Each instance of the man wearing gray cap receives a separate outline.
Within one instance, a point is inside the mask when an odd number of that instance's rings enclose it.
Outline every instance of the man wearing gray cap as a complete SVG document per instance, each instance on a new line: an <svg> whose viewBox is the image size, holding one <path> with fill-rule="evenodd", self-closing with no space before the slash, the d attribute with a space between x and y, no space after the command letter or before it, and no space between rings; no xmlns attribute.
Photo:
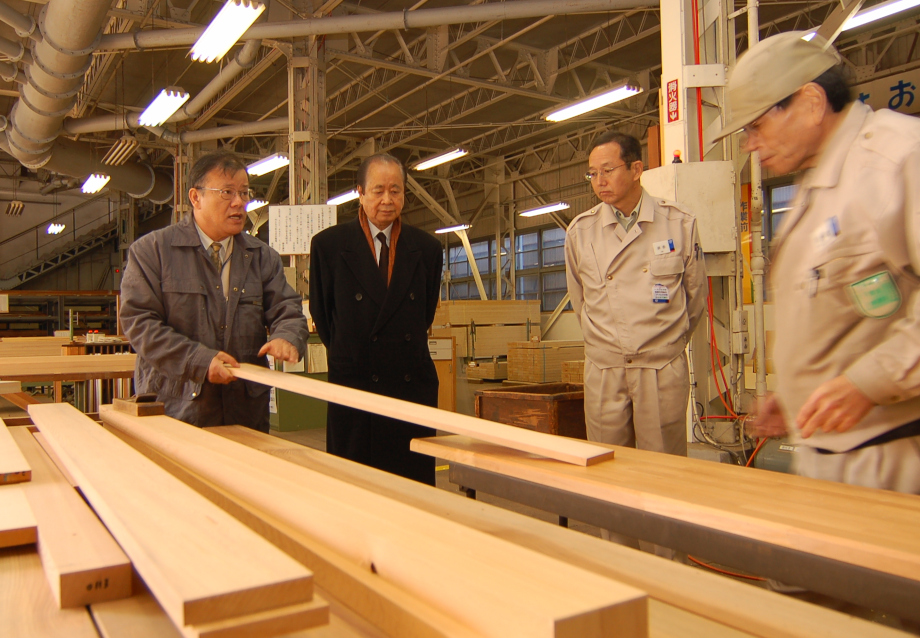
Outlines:
<svg viewBox="0 0 920 638"><path fill-rule="evenodd" d="M852 102L836 51L825 42L803 40L804 32L788 32L761 41L740 58L727 84L732 116L718 138L742 129L744 151L759 152L763 166L779 174L801 171L798 190L772 255L771 283L775 294L777 392L761 404L754 426L758 435L773 436L790 432L797 445L795 466L800 475L920 495L920 227L920 120L886 110L875 112L860 102Z"/></svg>

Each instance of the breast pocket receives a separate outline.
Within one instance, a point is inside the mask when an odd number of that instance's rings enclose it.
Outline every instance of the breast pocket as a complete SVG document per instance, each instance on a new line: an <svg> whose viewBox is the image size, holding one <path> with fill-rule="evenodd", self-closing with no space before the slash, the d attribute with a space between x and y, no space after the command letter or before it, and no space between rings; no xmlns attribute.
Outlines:
<svg viewBox="0 0 920 638"><path fill-rule="evenodd" d="M194 279L181 279L174 278L165 280L162 286L166 316L166 323L180 333L191 338L196 338L207 333L207 328L209 324L206 292L202 283Z"/></svg>
<svg viewBox="0 0 920 638"><path fill-rule="evenodd" d="M684 271L684 263L682 257L678 254L669 254L654 257L650 264L650 273L655 277L665 277L681 275Z"/></svg>

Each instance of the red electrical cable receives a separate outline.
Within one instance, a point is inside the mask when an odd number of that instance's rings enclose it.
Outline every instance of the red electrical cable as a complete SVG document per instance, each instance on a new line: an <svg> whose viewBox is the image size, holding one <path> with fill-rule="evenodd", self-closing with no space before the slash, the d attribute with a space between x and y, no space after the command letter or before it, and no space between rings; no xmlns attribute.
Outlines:
<svg viewBox="0 0 920 638"><path fill-rule="evenodd" d="M725 377L718 351L716 336L714 328L714 308L712 298L713 297L711 276L708 278L709 294L707 301L710 329L710 354L712 371L720 401L733 418L739 418L734 410L730 394L730 387ZM718 368L725 389L724 394L728 396L728 403L725 399L716 374Z"/></svg>
<svg viewBox="0 0 920 638"><path fill-rule="evenodd" d="M744 579L759 581L767 580L762 577L742 574L719 568L713 566L700 561L691 556L688 555L688 559L700 566L717 572L722 574Z"/></svg>
<svg viewBox="0 0 920 638"><path fill-rule="evenodd" d="M692 0L692 26L693 30L694 62L697 66L700 64L700 50L699 41L700 37L699 30L699 11L698 0ZM699 160L704 161L703 141L702 95L700 87L696 87L697 116L699 145Z"/></svg>
<svg viewBox="0 0 920 638"><path fill-rule="evenodd" d="M755 457L761 448L768 439L763 437L759 442L755 449L752 453L746 464L746 467L750 467L752 464Z"/></svg>

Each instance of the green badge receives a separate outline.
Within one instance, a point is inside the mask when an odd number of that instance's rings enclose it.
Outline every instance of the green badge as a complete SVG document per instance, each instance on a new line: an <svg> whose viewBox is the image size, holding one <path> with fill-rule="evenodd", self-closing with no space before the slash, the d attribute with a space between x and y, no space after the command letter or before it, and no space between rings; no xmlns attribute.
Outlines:
<svg viewBox="0 0 920 638"><path fill-rule="evenodd" d="M884 271L847 286L847 292L853 304L861 315L871 318L885 318L890 316L898 310L901 304L901 296L897 286L889 271Z"/></svg>

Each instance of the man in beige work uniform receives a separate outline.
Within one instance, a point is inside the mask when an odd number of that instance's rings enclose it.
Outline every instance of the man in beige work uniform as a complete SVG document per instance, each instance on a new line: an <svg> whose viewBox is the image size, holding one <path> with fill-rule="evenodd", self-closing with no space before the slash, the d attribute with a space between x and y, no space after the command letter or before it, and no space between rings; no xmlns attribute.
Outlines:
<svg viewBox="0 0 920 638"><path fill-rule="evenodd" d="M835 51L825 43L802 40L803 32L789 32L764 40L740 58L728 84L732 118L720 135L744 128L746 150L759 152L763 165L780 174L803 170L794 204L783 224L770 275L775 294L777 392L762 405L756 424L760 435L784 434L788 425L797 446L795 465L798 473L810 477L920 494L920 294L920 120L886 110L875 112L860 102L853 103Z"/></svg>
<svg viewBox="0 0 920 638"><path fill-rule="evenodd" d="M686 418L689 393L689 376L685 347L705 308L706 278L694 217L675 203L651 197L639 184L643 169L640 143L633 137L611 131L596 138L589 151L587 178L602 203L575 218L568 227L565 244L568 291L585 338L585 412L589 440L685 456L687 449Z"/></svg>

